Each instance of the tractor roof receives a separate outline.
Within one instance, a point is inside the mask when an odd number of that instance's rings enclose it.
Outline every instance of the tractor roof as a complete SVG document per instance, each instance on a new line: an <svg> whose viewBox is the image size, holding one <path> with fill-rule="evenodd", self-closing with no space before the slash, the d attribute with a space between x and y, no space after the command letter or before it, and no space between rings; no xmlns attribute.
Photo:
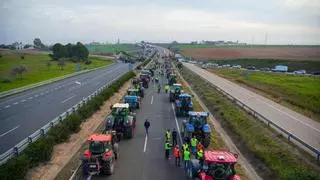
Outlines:
<svg viewBox="0 0 320 180"><path fill-rule="evenodd" d="M129 104L127 103L117 103L113 105L113 108L129 108Z"/></svg>
<svg viewBox="0 0 320 180"><path fill-rule="evenodd" d="M95 134L90 135L87 140L89 141L93 141L106 142L111 141L112 137L111 134L99 134L95 133Z"/></svg>
<svg viewBox="0 0 320 180"><path fill-rule="evenodd" d="M191 97L191 95L186 93L183 93L178 96L180 97Z"/></svg>
<svg viewBox="0 0 320 180"><path fill-rule="evenodd" d="M226 151L207 150L206 150L204 154L205 160L206 161L209 163L236 163L237 161L237 155L234 154L230 152Z"/></svg>
<svg viewBox="0 0 320 180"><path fill-rule="evenodd" d="M140 90L133 88L131 88L126 91L138 91Z"/></svg>
<svg viewBox="0 0 320 180"><path fill-rule="evenodd" d="M126 95L125 98L126 99L137 99L139 97L137 96Z"/></svg>
<svg viewBox="0 0 320 180"><path fill-rule="evenodd" d="M198 116L196 115L200 114L200 116L207 116L210 114L207 112L201 112L189 111L189 116Z"/></svg>
<svg viewBox="0 0 320 180"><path fill-rule="evenodd" d="M173 86L182 86L182 85L178 83L174 83Z"/></svg>

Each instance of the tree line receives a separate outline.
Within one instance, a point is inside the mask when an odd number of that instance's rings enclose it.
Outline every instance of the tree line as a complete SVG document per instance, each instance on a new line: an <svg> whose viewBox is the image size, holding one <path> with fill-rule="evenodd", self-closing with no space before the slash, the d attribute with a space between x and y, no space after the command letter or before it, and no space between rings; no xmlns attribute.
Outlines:
<svg viewBox="0 0 320 180"><path fill-rule="evenodd" d="M62 58L66 58L70 59L74 62L87 61L89 53L88 49L80 42L75 43L77 44L73 44L69 43L65 45L58 43L54 44L52 48L52 54L48 55L54 60L58 60Z"/></svg>

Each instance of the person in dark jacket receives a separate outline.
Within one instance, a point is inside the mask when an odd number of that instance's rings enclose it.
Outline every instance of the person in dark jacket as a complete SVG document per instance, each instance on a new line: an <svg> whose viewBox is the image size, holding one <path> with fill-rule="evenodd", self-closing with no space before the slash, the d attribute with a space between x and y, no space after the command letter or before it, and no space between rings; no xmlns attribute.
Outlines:
<svg viewBox="0 0 320 180"><path fill-rule="evenodd" d="M150 123L147 118L144 123L144 126L146 131L146 135L148 135L148 130L150 126Z"/></svg>
<svg viewBox="0 0 320 180"><path fill-rule="evenodd" d="M172 133L172 144L173 146L177 145L177 132L175 128L173 128Z"/></svg>

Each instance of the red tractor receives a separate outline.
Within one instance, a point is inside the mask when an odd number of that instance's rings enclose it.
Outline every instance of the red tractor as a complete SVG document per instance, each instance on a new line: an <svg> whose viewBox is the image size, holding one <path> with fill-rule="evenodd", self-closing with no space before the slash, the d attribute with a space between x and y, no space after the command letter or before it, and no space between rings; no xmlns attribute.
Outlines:
<svg viewBox="0 0 320 180"><path fill-rule="evenodd" d="M189 166L187 174L189 178L193 179L197 178L201 180L241 180L240 176L237 175L235 171L235 167L234 167L237 162L238 155L230 152L225 151L207 150L206 150L204 154L204 156L203 163L196 159L191 159Z"/></svg>
<svg viewBox="0 0 320 180"><path fill-rule="evenodd" d="M118 158L118 146L116 136L113 136L114 132L111 134L93 134L89 136L87 140L89 144L89 145L88 149L84 151L82 162L83 172L86 175L90 174L91 175L98 175L102 173L108 175L110 175L114 173L116 159Z"/></svg>

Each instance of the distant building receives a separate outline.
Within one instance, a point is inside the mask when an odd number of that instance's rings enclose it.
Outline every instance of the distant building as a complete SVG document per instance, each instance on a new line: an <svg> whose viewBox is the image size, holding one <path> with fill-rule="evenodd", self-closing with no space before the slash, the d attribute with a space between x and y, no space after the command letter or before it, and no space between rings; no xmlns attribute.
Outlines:
<svg viewBox="0 0 320 180"><path fill-rule="evenodd" d="M274 69L272 69L272 71L277 72L287 72L288 70L288 66L281 65L277 65L277 67L276 65Z"/></svg>

